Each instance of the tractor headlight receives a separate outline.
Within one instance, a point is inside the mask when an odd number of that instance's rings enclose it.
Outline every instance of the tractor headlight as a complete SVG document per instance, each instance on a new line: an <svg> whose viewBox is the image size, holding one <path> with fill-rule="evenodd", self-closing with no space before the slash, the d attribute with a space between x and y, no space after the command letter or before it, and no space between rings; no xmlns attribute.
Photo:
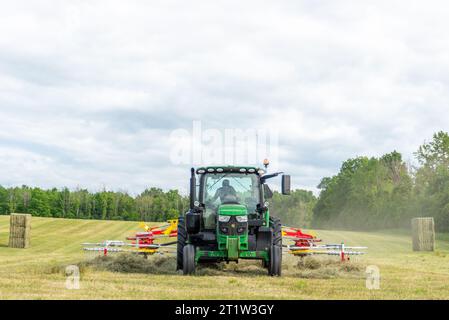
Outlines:
<svg viewBox="0 0 449 320"><path fill-rule="evenodd" d="M220 223L221 222L225 222L223 223L229 222L229 221L231 217L232 216L219 215L218 219Z"/></svg>
<svg viewBox="0 0 449 320"><path fill-rule="evenodd" d="M248 222L248 216L246 215L242 216L236 216L236 218L237 222L243 223L241 222Z"/></svg>

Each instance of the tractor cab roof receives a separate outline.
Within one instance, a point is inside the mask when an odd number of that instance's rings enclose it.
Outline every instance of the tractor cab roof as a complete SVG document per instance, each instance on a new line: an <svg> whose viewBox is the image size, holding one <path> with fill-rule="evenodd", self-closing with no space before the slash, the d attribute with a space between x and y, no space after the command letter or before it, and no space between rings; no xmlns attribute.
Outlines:
<svg viewBox="0 0 449 320"><path fill-rule="evenodd" d="M244 174L249 173L255 173L261 176L265 173L265 170L256 167L250 166L208 166L204 167L199 167L196 171L197 174L212 173L240 173Z"/></svg>

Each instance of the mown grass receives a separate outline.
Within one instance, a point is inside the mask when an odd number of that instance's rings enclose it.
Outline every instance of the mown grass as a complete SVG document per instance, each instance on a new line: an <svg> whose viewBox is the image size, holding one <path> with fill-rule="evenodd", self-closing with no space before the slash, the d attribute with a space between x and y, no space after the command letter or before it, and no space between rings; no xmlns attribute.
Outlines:
<svg viewBox="0 0 449 320"><path fill-rule="evenodd" d="M437 235L437 248L436 252L416 253L411 251L411 238L407 231L399 230L380 232L357 232L318 230L318 235L329 243L338 243L344 240L347 245L363 245L369 247L367 256L356 257L349 263L341 264L337 258L310 258L303 261L291 256L284 256L283 278L269 278L258 262L246 262L238 264L222 264L198 270L198 275L185 277L174 272L174 259L169 257L152 257L147 261L140 257L125 255L89 260L81 248L81 242L93 242L109 239L123 239L138 229L138 223L131 222L53 219L33 217L32 230L32 243L30 249L12 249L7 247L9 226L9 216L0 216L0 299L449 299L449 235ZM81 287L78 291L65 289L65 265L77 264L81 271ZM381 274L381 290L367 290L365 283L365 267L369 265L379 266Z"/></svg>

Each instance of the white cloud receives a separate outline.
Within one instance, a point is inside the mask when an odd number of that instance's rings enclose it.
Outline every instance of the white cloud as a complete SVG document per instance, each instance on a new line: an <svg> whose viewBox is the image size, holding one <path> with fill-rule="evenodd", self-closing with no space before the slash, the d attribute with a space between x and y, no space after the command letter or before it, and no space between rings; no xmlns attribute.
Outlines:
<svg viewBox="0 0 449 320"><path fill-rule="evenodd" d="M418 145L438 130L448 130L449 78L449 41L447 37L449 6L443 1L305 1L193 2L171 1L158 2L128 1L41 1L4 2L0 14L0 148L3 152L0 158L0 184L11 185L30 184L44 186L84 186L95 189L103 186L136 192L153 185L168 188L187 187L188 167L175 167L170 162L170 133L177 128L191 129L193 120L202 120L204 126L210 128L272 128L280 132L280 160L285 171L290 171L297 186L314 189L322 176L335 173L344 159L360 155L377 155L397 149L410 159Z"/></svg>

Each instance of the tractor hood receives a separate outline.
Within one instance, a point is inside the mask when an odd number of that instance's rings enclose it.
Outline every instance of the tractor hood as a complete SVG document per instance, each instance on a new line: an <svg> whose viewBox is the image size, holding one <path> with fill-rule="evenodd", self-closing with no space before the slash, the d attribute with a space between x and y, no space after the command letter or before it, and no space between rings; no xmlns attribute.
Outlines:
<svg viewBox="0 0 449 320"><path fill-rule="evenodd" d="M248 214L246 206L237 204L224 204L219 206L218 210L218 214L220 215L235 216L246 215Z"/></svg>

